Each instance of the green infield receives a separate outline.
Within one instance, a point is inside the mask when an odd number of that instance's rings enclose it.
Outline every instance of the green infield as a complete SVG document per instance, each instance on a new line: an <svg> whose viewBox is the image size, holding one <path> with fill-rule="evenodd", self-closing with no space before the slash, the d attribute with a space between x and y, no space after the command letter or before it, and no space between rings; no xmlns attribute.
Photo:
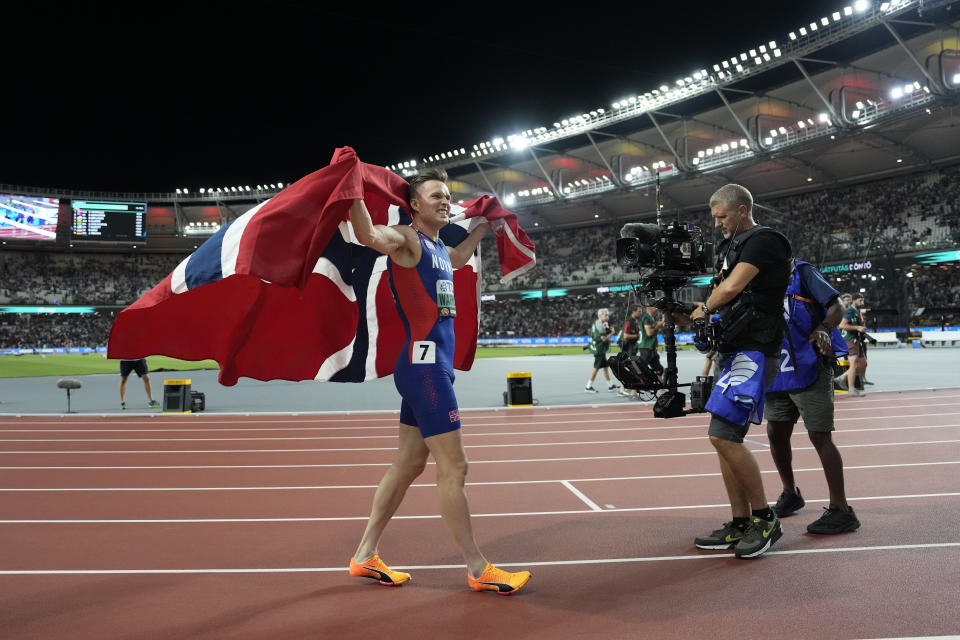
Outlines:
<svg viewBox="0 0 960 640"><path fill-rule="evenodd" d="M119 360L108 360L100 354L33 354L35 355L0 356L0 378L102 374L119 374ZM478 347L476 358L566 355L590 355L588 351L579 346L536 346L532 347ZM147 358L149 371L167 370L172 371L199 370L204 369L216 370L220 367L214 360L207 360L194 362L175 359L164 356L151 356ZM690 346L677 347L682 350ZM615 348L610 354L617 353Z"/></svg>
<svg viewBox="0 0 960 640"><path fill-rule="evenodd" d="M0 378L102 374L119 374L119 360L108 360L100 354L33 354L35 355L0 356ZM180 360L163 356L152 356L147 358L149 371L164 370L179 370L219 369L218 364L212 360L193 362Z"/></svg>

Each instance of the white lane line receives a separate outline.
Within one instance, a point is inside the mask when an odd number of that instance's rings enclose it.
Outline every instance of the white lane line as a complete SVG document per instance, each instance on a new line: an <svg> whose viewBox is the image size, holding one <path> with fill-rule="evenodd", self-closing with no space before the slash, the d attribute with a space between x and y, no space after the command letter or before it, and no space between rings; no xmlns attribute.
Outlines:
<svg viewBox="0 0 960 640"><path fill-rule="evenodd" d="M332 416L346 416L361 412L328 412L324 418L296 417L304 414L274 412L266 415L281 415L288 419L257 418L257 420L241 421L219 418L230 414L218 414L214 417L197 414L186 414L172 418L165 414L143 414L153 425L178 425L182 427L185 421L207 424L284 424L297 425L328 422L346 423L367 422L384 419L382 415L365 418L337 418ZM486 423L467 421L470 426L518 426L534 424L549 424L582 423L587 416L612 415L621 417L614 419L592 419L591 422L612 422L624 419L654 423L663 421L650 415L638 416L634 406L620 411L609 411L553 412L550 407L542 408L550 412L549 416L531 415L527 421L500 421ZM22 418L7 420L0 417L0 425L21 425L25 423L32 425L103 425L103 419L92 420L82 419L72 416L60 415L58 420L45 420L29 421ZM958 406L954 403L925 403L913 405L896 404L888 405L870 405L848 407L837 405L835 410L837 414L844 413L892 409L927 408L939 406ZM355 425L320 427L300 427L315 430L378 429L397 429L396 422L388 425ZM221 429L206 429L197 427L168 430L195 431L285 430L283 427L266 427L262 428L240 427ZM518 418L518 410L489 409L477 410L461 409L461 413L471 417L472 412L487 413L503 411L503 417ZM102 429L0 429L0 432L15 431L124 431L124 430ZM110 425L130 424L143 427L144 420L109 420ZM674 422L686 420L702 420L705 414L690 414L670 420ZM537 420L537 418L558 417L575 416L578 420ZM956 413L935 413L931 414L910 414L923 416L952 415ZM385 410L374 413L398 415L397 410ZM129 431L167 431L168 429L141 429ZM861 419L889 418L889 416L865 416ZM938 399L960 397L960 396L937 396ZM485 415L477 419L486 419L496 417ZM48 418L51 414L32 414ZM114 414L119 416L130 417L130 414ZM241 416L252 414L235 414Z"/></svg>
<svg viewBox="0 0 960 640"><path fill-rule="evenodd" d="M0 488L0 493L35 492L158 492L217 491L265 491L369 489L376 489L378 484L368 485L322 485L252 486L192 487L88 487ZM565 481L557 479L467 482L465 486L491 486L553 484L559 482L605 482L720 477L720 472L703 473L577 478ZM960 465L960 461L944 461L940 462L905 463L864 465L844 465L844 471L921 467L931 467L947 465ZM822 473L821 467L794 469L794 473ZM436 488L436 483L413 483L410 488ZM777 474L777 469L761 470L762 474Z"/></svg>
<svg viewBox="0 0 960 640"><path fill-rule="evenodd" d="M271 523L368 521L369 515L359 516L315 517L233 518L142 519L18 519L0 520L0 524L179 524L210 523ZM489 513L472 514L472 517L508 517L591 514L599 513L669 511L717 508L729 509L731 505L727 504L712 504L619 508L603 510L564 510L529 512ZM922 499L960 496L960 491L951 493L911 494L886 496L850 496L849 499L856 502L886 500ZM441 519L440 514L425 514L421 515L394 515L392 520L412 520ZM828 503L830 499L806 499L807 503Z"/></svg>
<svg viewBox="0 0 960 640"><path fill-rule="evenodd" d="M331 567L227 568L169 569L130 569L0 570L0 575L141 575L164 574L238 574L291 573L344 573L345 567ZM509 567L579 566L590 565L695 560L725 559L734 557L733 553L708 552L696 555L585 559L552 561L510 562L498 562L498 566ZM960 542L943 542L894 545L844 547L767 551L766 556L784 556L829 553L845 553L875 551L891 551L929 549L948 549L960 547ZM399 570L463 570L463 564L439 565L410 565L393 567Z"/></svg>
<svg viewBox="0 0 960 640"><path fill-rule="evenodd" d="M960 635L949 635L947 636L922 636L900 637L877 638L865 639L860 640L960 640Z"/></svg>
<svg viewBox="0 0 960 640"><path fill-rule="evenodd" d="M602 511L602 508L592 501L587 496L577 489L568 481L565 480L560 482L562 484L594 511Z"/></svg>
<svg viewBox="0 0 960 640"><path fill-rule="evenodd" d="M0 442L114 442L137 441L147 442L180 441L306 440L388 439L395 440L398 436L394 433L382 435L302 436L289 436L249 438L66 438L0 439ZM326 427L210 429L128 429L119 430L101 429L82 430L62 429L50 429L46 430L30 429L0 430L0 433L180 433L215 432L231 433L238 432L343 430L382 429L396 431L396 425L387 427ZM468 423L463 433L464 437L535 435L637 431L669 431L685 429L705 429L702 421L696 424L682 425L663 424L659 426L595 428L524 431L505 431L478 433L470 433L469 429L481 425ZM960 415L956 413L912 414L889 416L865 416L842 418L835 418L835 422L862 420L887 420ZM870 427L859 429L841 429L844 433L891 430L936 428L960 426L956 424L883 427ZM541 424L555 424L559 421L529 423L490 423L485 426L517 426ZM564 421L582 425L584 420ZM615 419L592 422L617 422ZM766 436L759 432L757 436Z"/></svg>
<svg viewBox="0 0 960 640"><path fill-rule="evenodd" d="M347 463L275 465L190 465L70 466L24 467L0 467L1 470L48 469L275 469L327 467L389 467L393 462L355 462ZM99 454L120 453L142 454L195 453L310 453L340 451L351 451L351 449L210 449L189 451L4 451L0 453L11 454L82 454L95 453ZM715 451L696 451L681 453L645 453L621 456L584 456L572 458L529 458L517 460L471 460L469 464L497 464L527 462L566 462L588 460L628 460L638 458L669 458L683 456L697 456L714 455ZM909 442L870 442L862 444L845 444L837 447L841 449L853 449L867 447L894 447L930 444L948 444L960 442L960 440L916 440ZM392 451L396 449L387 447L379 449L352 449L356 451ZM793 447L793 451L813 451L814 447ZM751 450L754 454L768 451L765 444L763 449ZM703 440L699 438L678 438L682 440ZM504 445L507 446L540 446L536 444L529 445ZM557 444L579 444L569 442ZM436 464L431 461L426 464Z"/></svg>

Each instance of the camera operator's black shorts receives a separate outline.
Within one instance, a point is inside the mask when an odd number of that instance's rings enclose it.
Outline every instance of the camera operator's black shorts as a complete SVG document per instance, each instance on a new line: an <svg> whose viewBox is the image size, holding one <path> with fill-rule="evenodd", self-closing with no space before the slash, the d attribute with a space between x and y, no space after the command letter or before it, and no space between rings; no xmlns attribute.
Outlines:
<svg viewBox="0 0 960 640"><path fill-rule="evenodd" d="M145 359L142 358L138 360L120 360L120 374L123 379L127 378L132 371L136 373L141 378L148 373L147 363Z"/></svg>
<svg viewBox="0 0 960 640"><path fill-rule="evenodd" d="M606 353L598 353L594 357L593 369L602 369L608 367L607 361L607 357Z"/></svg>
<svg viewBox="0 0 960 640"><path fill-rule="evenodd" d="M749 421L746 425L739 425L717 415L712 414L708 430L708 435L735 442L742 443L750 427ZM765 360L765 377L764 386L768 388L776 378L779 370L779 356L768 357ZM734 355L725 353L720 358L721 371L726 365L727 360Z"/></svg>

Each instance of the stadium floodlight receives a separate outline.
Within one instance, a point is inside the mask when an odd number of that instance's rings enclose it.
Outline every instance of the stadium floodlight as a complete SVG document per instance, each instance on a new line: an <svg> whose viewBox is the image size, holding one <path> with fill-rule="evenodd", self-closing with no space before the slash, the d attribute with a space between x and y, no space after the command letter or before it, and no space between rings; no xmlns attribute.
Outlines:
<svg viewBox="0 0 960 640"><path fill-rule="evenodd" d="M776 129L771 129L769 132L770 137L777 137L778 135L778 133Z"/></svg>
<svg viewBox="0 0 960 640"><path fill-rule="evenodd" d="M764 52L763 57L765 61L770 61L771 59L771 57L769 53L765 53Z"/></svg>
<svg viewBox="0 0 960 640"><path fill-rule="evenodd" d="M903 159L901 158L899 158L895 161L898 163L902 163L903 161Z"/></svg>
<svg viewBox="0 0 960 640"><path fill-rule="evenodd" d="M713 66L714 72L715 72L719 73L721 70L721 68L719 64L714 64Z"/></svg>
<svg viewBox="0 0 960 640"><path fill-rule="evenodd" d="M768 137L764 139L764 144L769 145L771 145L773 142L772 138Z"/></svg>
<svg viewBox="0 0 960 640"><path fill-rule="evenodd" d="M821 20L821 25L824 26L828 26L830 21L829 20L827 17L822 17Z"/></svg>
<svg viewBox="0 0 960 640"><path fill-rule="evenodd" d="M200 194L204 194L205 192L205 188L200 188Z"/></svg>
<svg viewBox="0 0 960 640"><path fill-rule="evenodd" d="M801 36L805 36L807 35L807 31L805 27L800 27L799 30L798 30Z"/></svg>
<svg viewBox="0 0 960 640"><path fill-rule="evenodd" d="M819 30L818 29L818 27L816 23L815 22L811 22L809 25L810 30L811 32Z"/></svg>
<svg viewBox="0 0 960 640"><path fill-rule="evenodd" d="M754 60L755 64L758 65L762 64L762 59L759 57L755 57Z"/></svg>
<svg viewBox="0 0 960 640"><path fill-rule="evenodd" d="M834 22L840 22L840 12L838 11L834 11L832 16Z"/></svg>
<svg viewBox="0 0 960 640"><path fill-rule="evenodd" d="M914 85L912 84L905 84L903 90L905 95L908 94L912 93L914 90Z"/></svg>
<svg viewBox="0 0 960 640"><path fill-rule="evenodd" d="M811 177L807 177L806 180L808 183L813 181L813 178Z"/></svg>
<svg viewBox="0 0 960 640"><path fill-rule="evenodd" d="M748 146L747 139L745 138L740 140L740 144L743 148L744 147Z"/></svg>
<svg viewBox="0 0 960 640"><path fill-rule="evenodd" d="M854 7L855 11L863 13L869 6L868 0L855 0Z"/></svg>
<svg viewBox="0 0 960 640"><path fill-rule="evenodd" d="M960 73L958 73L953 75L952 80L952 84L956 85L960 85ZM925 88L929 94L929 88L925 87Z"/></svg>
<svg viewBox="0 0 960 640"><path fill-rule="evenodd" d="M859 118L861 113L860 110L853 110L851 114L852 119L857 119Z"/></svg>
<svg viewBox="0 0 960 640"><path fill-rule="evenodd" d="M790 32L789 34L789 38L791 41L795 41L797 38L797 36L795 32Z"/></svg>
<svg viewBox="0 0 960 640"><path fill-rule="evenodd" d="M700 160L700 158L698 157L694 157L692 160L692 164L695 166L699 164Z"/></svg>
<svg viewBox="0 0 960 640"><path fill-rule="evenodd" d="M757 53L756 49L750 49L749 52L750 57L754 57L753 58L757 57Z"/></svg>
<svg viewBox="0 0 960 640"><path fill-rule="evenodd" d="M511 206L515 204L516 200L516 196L512 193L506 195L504 201L507 206Z"/></svg>
<svg viewBox="0 0 960 640"><path fill-rule="evenodd" d="M903 91L901 87L894 87L890 92L891 98L895 99L899 99L903 97Z"/></svg>
<svg viewBox="0 0 960 640"><path fill-rule="evenodd" d="M176 188L175 192L177 195L181 194L181 192L180 188Z"/></svg>
<svg viewBox="0 0 960 640"><path fill-rule="evenodd" d="M738 72L742 72L743 70L743 69L742 65L738 64L736 66L736 71Z"/></svg>
<svg viewBox="0 0 960 640"><path fill-rule="evenodd" d="M820 113L818 117L821 123L825 123L829 122L829 117L827 113Z"/></svg>
<svg viewBox="0 0 960 640"><path fill-rule="evenodd" d="M741 53L740 55L740 59L741 61L745 61L749 58L748 57L746 53Z"/></svg>
<svg viewBox="0 0 960 640"><path fill-rule="evenodd" d="M731 149L736 149L738 146L738 142L734 140L729 143Z"/></svg>

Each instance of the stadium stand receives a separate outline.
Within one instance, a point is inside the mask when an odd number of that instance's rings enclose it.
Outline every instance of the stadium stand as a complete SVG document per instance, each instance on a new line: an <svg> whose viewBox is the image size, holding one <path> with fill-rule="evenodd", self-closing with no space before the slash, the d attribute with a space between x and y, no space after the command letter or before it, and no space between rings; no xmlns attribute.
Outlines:
<svg viewBox="0 0 960 640"><path fill-rule="evenodd" d="M797 256L820 265L845 260L873 258L880 265L882 256L955 247L960 237L960 165L931 172L853 186L811 192L762 202L776 214L757 209L759 220L789 231ZM187 255L182 253L92 253L5 251L0 254L0 305L83 305L99 307L99 315L0 314L0 347L39 347L45 344L105 345L112 320L110 314L131 303L165 277ZM538 265L534 271L509 283L499 283L496 269L489 265L484 274L484 293L630 282L631 276L613 263L620 223L584 227L535 230L531 235L537 245ZM960 307L960 269L939 265L916 265L910 269L883 269L878 283L868 279L872 326L905 326L908 315L921 307L925 312L913 322L933 327L956 324ZM610 307L614 326L622 325L628 300L625 293L594 293L530 300L493 300L482 305L481 338L524 336L581 336L599 307ZM839 290L861 289L867 276L835 273L828 275ZM693 222L711 228L706 208L689 214ZM484 255L492 256L497 249L485 240Z"/></svg>

